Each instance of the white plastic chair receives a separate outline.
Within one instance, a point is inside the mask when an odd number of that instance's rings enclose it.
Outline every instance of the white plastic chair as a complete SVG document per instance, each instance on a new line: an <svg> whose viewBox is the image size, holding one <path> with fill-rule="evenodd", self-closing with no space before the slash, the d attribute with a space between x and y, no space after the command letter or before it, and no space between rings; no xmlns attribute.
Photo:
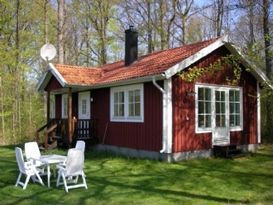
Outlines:
<svg viewBox="0 0 273 205"><path fill-rule="evenodd" d="M24 188L22 189L26 189L29 180L31 176L34 182L38 181L40 184L44 185L44 184L39 174L39 172L36 168L31 161L25 162L23 156L22 149L18 147L16 147L15 150L16 158L18 166L20 172L15 185L16 186L20 185ZM23 182L21 181L21 177L22 175L26 175L26 179L25 182Z"/></svg>
<svg viewBox="0 0 273 205"><path fill-rule="evenodd" d="M85 142L81 140L78 140L76 143L75 147L76 149L80 149L84 154L85 150Z"/></svg>
<svg viewBox="0 0 273 205"><path fill-rule="evenodd" d="M84 171L83 173L84 158L83 153L81 150L74 148L70 149L69 149L65 166L56 166L59 168L57 181L56 185L57 187L60 185L64 185L65 190L67 193L69 189L75 188L84 187L87 189L87 186ZM79 182L78 177L81 176L82 178L82 183L77 183ZM61 182L61 178L62 180L64 182ZM72 178L75 177L75 179Z"/></svg>
<svg viewBox="0 0 273 205"><path fill-rule="evenodd" d="M35 166L38 167L39 167L39 171L42 172L43 175L47 173L45 173L45 168L46 164L40 161L41 155L39 147L37 142L28 142L24 144L25 154L27 161L32 161Z"/></svg>

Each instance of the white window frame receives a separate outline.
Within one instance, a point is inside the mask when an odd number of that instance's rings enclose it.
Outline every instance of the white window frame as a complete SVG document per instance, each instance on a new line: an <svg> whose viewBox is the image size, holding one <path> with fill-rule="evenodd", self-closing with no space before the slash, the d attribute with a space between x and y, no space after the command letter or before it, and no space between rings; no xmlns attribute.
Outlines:
<svg viewBox="0 0 273 205"><path fill-rule="evenodd" d="M227 95L226 97L227 113L227 119L228 126L230 126L229 121L230 116L229 99L229 91L232 90L236 90L240 92L240 124L239 126L229 127L230 132L231 131L242 131L243 129L243 89L240 87L225 86L206 84L196 84L195 87L195 94L196 92L195 99L195 132L198 133L212 133L213 129L215 126L215 100L215 90L222 90L226 91ZM198 88L207 88L211 89L211 113L212 111L211 118L212 116L211 123L211 127L209 128L204 128L198 127Z"/></svg>
<svg viewBox="0 0 273 205"><path fill-rule="evenodd" d="M62 97L62 119L64 119L68 118L68 94L63 94Z"/></svg>
<svg viewBox="0 0 273 205"><path fill-rule="evenodd" d="M135 85L123 86L118 87L114 87L110 89L110 121L117 122L144 122L144 93L143 84L139 84ZM139 90L140 92L140 116L129 116L129 91L133 91L134 90ZM116 93L117 92L124 92L124 116L114 116L114 93Z"/></svg>

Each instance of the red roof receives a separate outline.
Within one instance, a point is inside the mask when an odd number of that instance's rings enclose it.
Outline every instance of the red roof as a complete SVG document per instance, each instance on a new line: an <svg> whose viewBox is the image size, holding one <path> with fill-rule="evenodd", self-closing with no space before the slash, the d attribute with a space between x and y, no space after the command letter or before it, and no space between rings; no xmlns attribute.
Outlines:
<svg viewBox="0 0 273 205"><path fill-rule="evenodd" d="M113 63L104 65L100 67L84 67L56 64L55 66L58 71L63 77L67 84L76 85L94 85L105 84L142 77L149 76L157 75L162 73L167 70L171 67L180 62L193 55L202 49L206 47L216 41L218 39L213 39L205 41L196 43L176 48L156 52L143 56L139 57L137 61L132 64L128 66L124 66L124 61L120 61Z"/></svg>

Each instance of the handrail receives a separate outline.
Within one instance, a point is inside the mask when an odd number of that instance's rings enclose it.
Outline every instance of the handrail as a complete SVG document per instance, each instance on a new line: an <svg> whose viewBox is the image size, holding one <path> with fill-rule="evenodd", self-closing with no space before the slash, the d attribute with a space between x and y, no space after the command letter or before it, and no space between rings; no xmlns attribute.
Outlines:
<svg viewBox="0 0 273 205"><path fill-rule="evenodd" d="M55 131L53 130L57 127L57 123L54 123L53 125L46 130L45 135L45 139L44 146L45 144L45 149L48 149L48 134L53 131ZM44 125L38 129L36 131L35 138L36 136L36 141L39 142L39 132L40 132L49 126L53 121L53 119L49 121Z"/></svg>

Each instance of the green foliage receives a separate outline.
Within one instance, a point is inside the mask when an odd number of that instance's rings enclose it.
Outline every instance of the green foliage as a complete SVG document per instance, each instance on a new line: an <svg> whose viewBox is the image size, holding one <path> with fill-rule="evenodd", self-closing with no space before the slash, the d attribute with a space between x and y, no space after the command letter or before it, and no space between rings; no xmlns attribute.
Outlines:
<svg viewBox="0 0 273 205"><path fill-rule="evenodd" d="M51 188L41 186L30 181L26 190L14 186L19 172L16 163L14 149L13 145L8 147L0 147L0 165L2 169L0 177L0 184L1 188L0 197L0 204L16 204L20 205L29 204L37 205L48 204L102 204L150 204L152 205L175 204L270 204L273 200L273 185L272 176L273 162L272 160L273 150L272 146L263 147L255 154L245 157L232 160L228 159L202 159L185 161L171 164L158 161L133 159L120 157L107 154L101 154L90 151L86 152L84 169L88 187L88 191L82 188L70 190L68 195L62 187L55 187L56 177L52 176ZM42 150L42 154L56 153L61 154L67 154L64 150L52 150L46 152ZM43 181L46 182L46 177L43 177Z"/></svg>
<svg viewBox="0 0 273 205"><path fill-rule="evenodd" d="M179 74L182 79L187 82L194 82L198 80L201 77L205 75L213 76L214 75L226 66L228 66L232 68L233 72L233 78L231 79L227 77L226 78L226 82L230 85L238 85L239 81L240 81L242 69L240 65L239 60L236 56L232 55L228 55L228 56L223 57L212 63L209 66L205 67L196 67L198 66L190 67L187 71L183 71Z"/></svg>

